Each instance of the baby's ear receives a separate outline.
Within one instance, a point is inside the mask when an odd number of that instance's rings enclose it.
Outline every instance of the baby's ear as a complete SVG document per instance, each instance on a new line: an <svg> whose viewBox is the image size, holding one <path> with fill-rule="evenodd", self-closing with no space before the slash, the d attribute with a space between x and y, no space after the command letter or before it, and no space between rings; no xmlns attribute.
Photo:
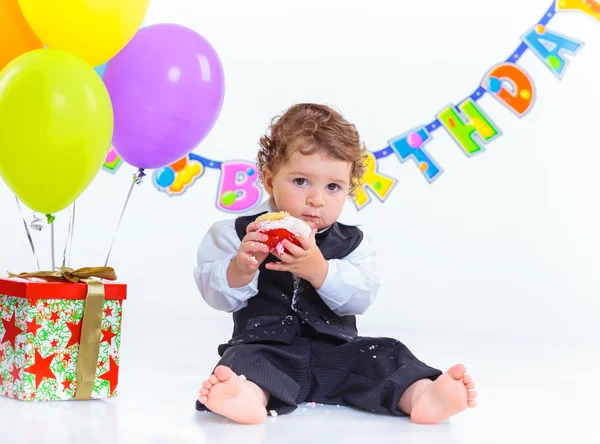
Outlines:
<svg viewBox="0 0 600 444"><path fill-rule="evenodd" d="M262 176L263 187L268 194L272 196L273 194L273 174L266 168L264 169L263 169L261 174Z"/></svg>

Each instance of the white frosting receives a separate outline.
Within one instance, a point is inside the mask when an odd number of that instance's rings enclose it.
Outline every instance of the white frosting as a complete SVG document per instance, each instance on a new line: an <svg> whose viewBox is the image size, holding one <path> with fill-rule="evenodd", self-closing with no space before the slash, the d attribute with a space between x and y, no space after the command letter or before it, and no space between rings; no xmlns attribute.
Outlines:
<svg viewBox="0 0 600 444"><path fill-rule="evenodd" d="M311 231L311 227L305 222L297 218L290 216L286 216L283 218L278 220L272 221L263 221L259 223L259 231L266 231L276 229L285 229L296 235L302 234L309 238Z"/></svg>

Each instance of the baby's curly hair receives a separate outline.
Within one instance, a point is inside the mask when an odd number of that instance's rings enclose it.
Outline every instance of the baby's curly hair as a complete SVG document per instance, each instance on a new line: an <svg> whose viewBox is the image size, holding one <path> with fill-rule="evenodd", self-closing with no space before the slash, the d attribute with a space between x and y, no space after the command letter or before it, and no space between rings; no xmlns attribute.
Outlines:
<svg viewBox="0 0 600 444"><path fill-rule="evenodd" d="M281 164L285 162L296 149L305 154L312 154L318 152L322 152L333 159L350 162L352 165L350 183L350 195L354 196L361 182L365 169L365 164L367 157L365 145L361 142L359 134L354 125L348 122L340 113L325 105L305 103L292 106L284 114L273 119L266 135L261 138L257 161L257 169L262 178L262 172L265 168L274 173Z"/></svg>

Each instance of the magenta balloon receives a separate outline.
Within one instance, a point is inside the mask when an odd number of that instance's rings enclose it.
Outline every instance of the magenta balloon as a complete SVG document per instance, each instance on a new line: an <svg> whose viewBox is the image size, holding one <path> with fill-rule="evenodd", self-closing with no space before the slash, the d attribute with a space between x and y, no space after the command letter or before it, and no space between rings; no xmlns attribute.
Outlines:
<svg viewBox="0 0 600 444"><path fill-rule="evenodd" d="M178 160L193 150L210 132L221 111L224 94L224 72L217 53L207 40L194 31L182 26L173 24L159 24L142 28L126 47L109 62L103 77L112 101L115 119L113 141L114 148L127 163L139 168L160 168Z"/></svg>

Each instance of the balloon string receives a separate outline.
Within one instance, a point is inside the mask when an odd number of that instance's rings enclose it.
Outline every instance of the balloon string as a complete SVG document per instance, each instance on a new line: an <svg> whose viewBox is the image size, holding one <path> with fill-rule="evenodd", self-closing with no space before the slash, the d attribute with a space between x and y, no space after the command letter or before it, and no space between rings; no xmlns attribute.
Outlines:
<svg viewBox="0 0 600 444"><path fill-rule="evenodd" d="M69 248L67 262L67 266L71 266L71 257L73 241L73 236L75 225L75 213L76 211L75 202L73 202L72 209L71 232L70 230Z"/></svg>
<svg viewBox="0 0 600 444"><path fill-rule="evenodd" d="M126 209L133 191L134 187L142 182L142 180L146 175L143 168L140 168L134 176L122 210L111 244L106 260L104 265L107 266L110 257L119 229L121 223Z"/></svg>
<svg viewBox="0 0 600 444"><path fill-rule="evenodd" d="M63 252L63 256L62 267L70 266L71 251L74 226L75 218L75 203L74 201L70 207L69 205L69 224L67 236Z"/></svg>
<svg viewBox="0 0 600 444"><path fill-rule="evenodd" d="M51 227L51 270L55 270L56 266L55 261L55 235L54 220L54 216L50 215L47 215L48 221L48 223Z"/></svg>
<svg viewBox="0 0 600 444"><path fill-rule="evenodd" d="M27 237L35 260L38 270L40 270L40 266L39 261L29 227L28 225L18 198L15 195L16 202L20 213L22 217L23 222ZM37 230L34 225L36 221L32 222L32 228Z"/></svg>

